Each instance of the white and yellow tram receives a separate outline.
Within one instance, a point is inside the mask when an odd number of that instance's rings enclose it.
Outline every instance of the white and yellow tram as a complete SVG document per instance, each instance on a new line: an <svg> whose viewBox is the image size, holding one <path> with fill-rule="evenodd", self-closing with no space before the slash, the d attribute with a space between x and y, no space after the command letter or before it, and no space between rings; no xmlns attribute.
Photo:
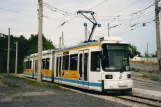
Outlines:
<svg viewBox="0 0 161 107"><path fill-rule="evenodd" d="M74 46L66 48L55 50L53 50L43 51L42 63L42 80L50 81L54 81L56 83L64 84L91 90L103 91L110 90L124 90L131 91L133 86L133 82L131 78L131 74L130 69L128 53L128 45L127 43L123 43L117 38L109 38L105 39L103 38L98 41L87 42ZM25 58L24 63L25 61L25 66L24 75L28 77L35 78L37 78L37 54L33 54Z"/></svg>

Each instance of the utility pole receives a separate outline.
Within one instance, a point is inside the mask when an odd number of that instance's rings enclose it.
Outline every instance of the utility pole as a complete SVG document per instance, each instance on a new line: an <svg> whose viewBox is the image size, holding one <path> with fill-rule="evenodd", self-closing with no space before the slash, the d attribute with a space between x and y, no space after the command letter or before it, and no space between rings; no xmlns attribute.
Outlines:
<svg viewBox="0 0 161 107"><path fill-rule="evenodd" d="M149 55L148 52L148 42L147 44L147 62L148 60Z"/></svg>
<svg viewBox="0 0 161 107"><path fill-rule="evenodd" d="M7 64L7 74L9 74L10 63L9 65L10 61L10 27L8 30L8 51Z"/></svg>
<svg viewBox="0 0 161 107"><path fill-rule="evenodd" d="M108 25L108 38L110 35L110 30L109 32L110 26L109 22Z"/></svg>
<svg viewBox="0 0 161 107"><path fill-rule="evenodd" d="M64 33L62 31L62 47L64 47Z"/></svg>
<svg viewBox="0 0 161 107"><path fill-rule="evenodd" d="M157 52L157 57L158 61L159 71L161 71L161 54L160 41L160 27L159 16L159 12L160 10L158 8L158 0L155 0L155 13L156 27L156 38Z"/></svg>
<svg viewBox="0 0 161 107"><path fill-rule="evenodd" d="M59 48L61 48L61 36L59 39Z"/></svg>
<svg viewBox="0 0 161 107"><path fill-rule="evenodd" d="M18 42L16 42L16 53L15 66L15 74L17 74L17 69L18 57Z"/></svg>
<svg viewBox="0 0 161 107"><path fill-rule="evenodd" d="M85 33L85 40L86 42L88 38L87 37L87 23L84 23Z"/></svg>
<svg viewBox="0 0 161 107"><path fill-rule="evenodd" d="M38 71L37 82L41 82L42 78L41 78L42 64L42 51L43 47L42 42L42 37L43 23L43 0L38 0L39 6L38 12L39 18L37 19L39 19L38 34Z"/></svg>

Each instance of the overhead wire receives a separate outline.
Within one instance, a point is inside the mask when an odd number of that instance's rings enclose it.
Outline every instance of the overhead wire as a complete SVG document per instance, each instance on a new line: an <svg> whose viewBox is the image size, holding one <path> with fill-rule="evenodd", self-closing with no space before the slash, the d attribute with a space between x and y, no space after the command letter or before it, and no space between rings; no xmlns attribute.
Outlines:
<svg viewBox="0 0 161 107"><path fill-rule="evenodd" d="M0 7L1 10L7 11L18 14L23 15L28 17L32 17L36 18L38 17L34 16L22 13L11 10Z"/></svg>
<svg viewBox="0 0 161 107"><path fill-rule="evenodd" d="M136 12L134 12L128 15L138 15L136 14L141 13L146 10L155 5L153 4L155 3L152 4L148 6L143 9ZM134 4L130 5L130 7L135 4L141 0L139 0L134 3ZM114 21L116 18L115 18L111 21L110 22L110 23ZM121 16L119 14L117 18ZM128 8L129 8L129 7L128 6Z"/></svg>
<svg viewBox="0 0 161 107"><path fill-rule="evenodd" d="M111 28L109 29L114 28L127 24L126 23L132 22L134 20L139 20L139 18L140 18L154 14L154 10L150 12L139 16L131 19L127 19L129 20L125 22L118 25L113 25L115 26L109 27Z"/></svg>
<svg viewBox="0 0 161 107"><path fill-rule="evenodd" d="M75 16L72 18L64 22L59 26L54 29L54 32L56 30L67 23L79 17L78 15L76 16ZM74 15L76 14L69 13L59 9L53 6L51 6L47 3L44 3L44 4L54 8L57 10L67 14L68 15ZM107 1L109 0L105 0L100 3L86 10L90 10L106 2Z"/></svg>
<svg viewBox="0 0 161 107"><path fill-rule="evenodd" d="M136 24L136 23L132 25L127 28L123 29L123 31L130 29L133 27L146 22L147 21L153 19L154 17L150 18L149 18L145 20L144 20L141 22Z"/></svg>
<svg viewBox="0 0 161 107"><path fill-rule="evenodd" d="M121 31L116 34L113 35L118 35L123 33L130 29L130 30L133 29L133 27L140 25L144 24L142 23L147 23L152 22L147 20L156 19L154 17L150 17L152 18L149 18L140 22L141 23L136 24L132 26L130 26L127 28L123 29L123 32ZM101 31L106 31L108 29L103 29L105 30L98 31L95 33L103 32ZM151 20L153 21L155 20ZM116 30L115 32L117 32ZM146 22L147 21L149 22ZM134 29L135 29L136 28L134 28Z"/></svg>
<svg viewBox="0 0 161 107"><path fill-rule="evenodd" d="M141 23L137 24L126 29L124 29L125 31L124 32L120 32L121 33L115 34L115 35L118 35L118 36L124 34L126 32L132 31L135 30L136 28L138 28L138 27L144 27L143 24L148 24L148 23L151 23L155 21L155 18L154 17L147 20L153 19L153 20L147 22L144 22L147 21L146 19L145 21L141 22ZM137 26L137 27L134 27L134 26ZM138 26L137 26L138 25ZM127 30L127 31L126 31Z"/></svg>
<svg viewBox="0 0 161 107"><path fill-rule="evenodd" d="M120 20L124 23L114 25L109 28L111 29L116 28L124 26L129 25L129 23L136 19L138 18L132 18L134 19L126 19L129 21L123 22L126 20ZM140 18L151 15L153 14L154 10L150 12L142 15L138 17L139 18ZM106 27L105 29L98 31L95 32L97 33L98 32L102 32L108 30ZM139 20L140 20L141 19L139 19ZM107 25L107 24L106 23L106 25Z"/></svg>
<svg viewBox="0 0 161 107"><path fill-rule="evenodd" d="M90 10L106 2L110 0L105 0L100 3L86 10Z"/></svg>

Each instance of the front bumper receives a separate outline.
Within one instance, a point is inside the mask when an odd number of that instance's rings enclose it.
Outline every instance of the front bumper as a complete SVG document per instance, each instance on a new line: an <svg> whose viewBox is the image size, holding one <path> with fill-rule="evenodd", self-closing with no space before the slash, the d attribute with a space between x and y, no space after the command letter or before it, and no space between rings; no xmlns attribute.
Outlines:
<svg viewBox="0 0 161 107"><path fill-rule="evenodd" d="M131 90L133 87L133 81L131 80L120 80L114 81L104 80L103 83L103 90Z"/></svg>

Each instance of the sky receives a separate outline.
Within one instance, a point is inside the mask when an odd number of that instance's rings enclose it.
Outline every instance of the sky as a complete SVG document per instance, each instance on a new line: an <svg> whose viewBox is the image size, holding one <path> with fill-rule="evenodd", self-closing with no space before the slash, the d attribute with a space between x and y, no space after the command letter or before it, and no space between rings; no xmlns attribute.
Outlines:
<svg viewBox="0 0 161 107"><path fill-rule="evenodd" d="M110 27L120 25L110 29L110 36L120 36L122 41L135 45L143 56L147 48L147 42L148 44L148 49L149 53L155 53L156 49L156 38L154 16L154 5L144 11L140 11L153 4L155 0L108 0L101 4L99 4L105 0L43 0L44 4L43 9L43 33L47 39L50 39L54 45L58 46L59 42L59 38L64 31L64 38L65 46L69 46L77 44L84 40L84 28L83 24L86 23L88 24L88 30L91 31L92 24L86 19L81 16L75 13L79 10L88 10L96 12L95 18L96 16L97 23L101 24L101 27L97 27L93 36L92 39L97 39L103 36L108 36L108 23L110 23ZM29 38L31 34L37 34L38 30L38 0L1 0L0 7L0 15L1 13L0 22L1 26L0 27L0 33L8 34L8 28L11 28L11 34L17 36L23 35L27 38ZM71 14L63 14L58 11L52 11L46 7L46 3L50 5L66 12ZM69 22L60 27L61 23L68 21ZM146 26L143 27L142 23L146 23Z"/></svg>

